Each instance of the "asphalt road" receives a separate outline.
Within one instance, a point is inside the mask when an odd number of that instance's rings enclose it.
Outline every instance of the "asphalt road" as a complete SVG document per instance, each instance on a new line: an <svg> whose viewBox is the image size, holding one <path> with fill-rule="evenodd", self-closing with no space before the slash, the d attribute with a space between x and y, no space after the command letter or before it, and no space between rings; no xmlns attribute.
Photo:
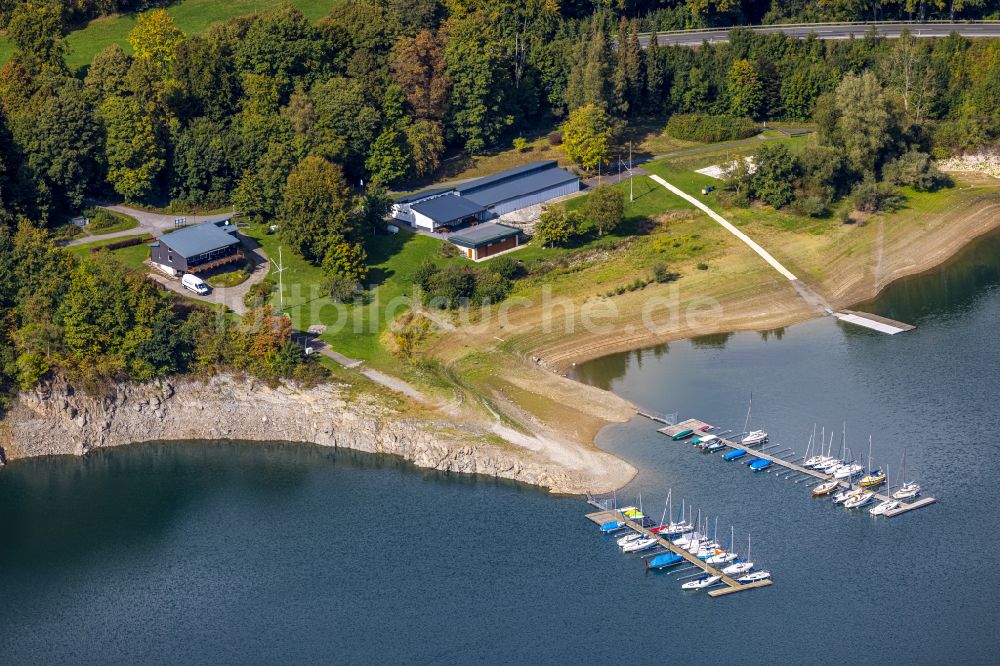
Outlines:
<svg viewBox="0 0 1000 666"><path fill-rule="evenodd" d="M746 26L751 30L768 34L779 33L798 38L805 38L814 33L819 39L832 40L839 40L862 37L875 27L880 35L891 38L898 37L905 30L918 37L943 37L955 32L966 37L991 38L1000 38L1000 22L986 24L958 23L896 23L874 24L835 24ZM711 30L658 33L659 45L696 46L704 42L717 43L727 42L729 28ZM651 35L640 35L640 42L644 49L651 39Z"/></svg>

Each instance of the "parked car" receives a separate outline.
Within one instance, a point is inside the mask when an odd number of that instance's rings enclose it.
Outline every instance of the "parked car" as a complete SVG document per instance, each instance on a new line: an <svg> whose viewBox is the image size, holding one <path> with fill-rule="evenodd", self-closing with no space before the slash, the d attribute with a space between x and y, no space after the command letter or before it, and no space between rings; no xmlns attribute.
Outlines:
<svg viewBox="0 0 1000 666"><path fill-rule="evenodd" d="M192 274L188 273L183 276L181 281L183 287L199 295L205 295L210 293L210 289L206 283L200 278Z"/></svg>

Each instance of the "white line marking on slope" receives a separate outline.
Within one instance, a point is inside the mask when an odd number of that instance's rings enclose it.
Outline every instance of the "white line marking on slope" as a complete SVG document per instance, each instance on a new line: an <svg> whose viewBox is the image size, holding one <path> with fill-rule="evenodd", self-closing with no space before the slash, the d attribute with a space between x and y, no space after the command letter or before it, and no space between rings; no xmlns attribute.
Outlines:
<svg viewBox="0 0 1000 666"><path fill-rule="evenodd" d="M675 194L683 198L704 212L747 245L777 271L792 282L798 279L787 269L763 248L752 239L696 198L684 192L667 182L657 175L653 174L651 178Z"/></svg>

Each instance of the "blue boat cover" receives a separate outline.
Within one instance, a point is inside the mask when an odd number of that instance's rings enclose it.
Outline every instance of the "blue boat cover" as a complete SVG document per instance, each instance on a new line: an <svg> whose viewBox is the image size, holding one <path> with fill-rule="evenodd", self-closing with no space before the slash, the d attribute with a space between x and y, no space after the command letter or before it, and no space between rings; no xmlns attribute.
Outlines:
<svg viewBox="0 0 1000 666"><path fill-rule="evenodd" d="M683 559L681 556L673 553L665 553L654 557L649 560L648 565L649 568L659 568L671 565L680 561Z"/></svg>
<svg viewBox="0 0 1000 666"><path fill-rule="evenodd" d="M723 459L728 461L737 459L737 458L741 457L747 453L745 450L740 449L736 449L727 453L723 455Z"/></svg>
<svg viewBox="0 0 1000 666"><path fill-rule="evenodd" d="M610 521L600 525L600 530L605 532L612 531L624 526L624 523L617 521Z"/></svg>
<svg viewBox="0 0 1000 666"><path fill-rule="evenodd" d="M752 461L749 466L753 470L758 470L763 469L771 465L772 461L765 459L759 458Z"/></svg>

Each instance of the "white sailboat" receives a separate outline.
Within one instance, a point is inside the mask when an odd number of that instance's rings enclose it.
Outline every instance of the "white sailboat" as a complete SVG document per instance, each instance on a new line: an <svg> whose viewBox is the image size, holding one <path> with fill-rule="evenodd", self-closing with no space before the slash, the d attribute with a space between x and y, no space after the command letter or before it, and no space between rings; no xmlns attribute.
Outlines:
<svg viewBox="0 0 1000 666"><path fill-rule="evenodd" d="M721 576L716 575L712 576L706 576L684 583L681 587L682 590L698 590L706 588L716 583L721 580Z"/></svg>
<svg viewBox="0 0 1000 666"><path fill-rule="evenodd" d="M752 570L753 566L753 563L750 557L750 535L748 532L748 545L746 559L744 560L738 560L722 569L722 573L729 576L745 574Z"/></svg>
<svg viewBox="0 0 1000 666"><path fill-rule="evenodd" d="M900 502L893 499L889 499L881 502L869 510L869 513L874 516L884 515L888 512L900 507ZM888 477L888 466L886 466L886 474Z"/></svg>
<svg viewBox="0 0 1000 666"><path fill-rule="evenodd" d="M742 584L747 584L771 578L771 574L766 571L757 571L746 574L737 579L738 582Z"/></svg>
<svg viewBox="0 0 1000 666"><path fill-rule="evenodd" d="M768 441L768 433L763 430L758 430L747 433L741 440L741 444L752 445L762 443ZM752 394L751 392L747 415L744 428L744 432L746 432L750 421L752 402Z"/></svg>
<svg viewBox="0 0 1000 666"><path fill-rule="evenodd" d="M821 434L819 449L819 453L807 458L802 463L804 467L811 468L825 460L825 456L823 454L823 447L825 444L825 426ZM810 445L814 444L815 434L815 424L814 429ZM808 448L807 450L807 455L808 457Z"/></svg>
<svg viewBox="0 0 1000 666"><path fill-rule="evenodd" d="M905 480L906 476L905 466L906 452L904 448L901 466L902 470L900 478L903 482L902 486L891 495L895 499L910 499L918 495L921 490L921 486L917 483L912 481L908 482Z"/></svg>
<svg viewBox="0 0 1000 666"><path fill-rule="evenodd" d="M844 507L848 509L856 509L864 506L874 500L875 496L874 492L861 490L863 491L847 499L844 503Z"/></svg>

